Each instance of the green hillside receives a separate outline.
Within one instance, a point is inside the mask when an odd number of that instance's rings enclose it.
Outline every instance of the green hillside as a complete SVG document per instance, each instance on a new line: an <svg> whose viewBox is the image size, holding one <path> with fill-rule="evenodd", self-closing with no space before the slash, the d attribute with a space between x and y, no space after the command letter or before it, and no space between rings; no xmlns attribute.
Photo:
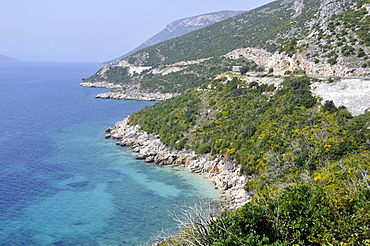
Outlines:
<svg viewBox="0 0 370 246"><path fill-rule="evenodd" d="M103 76L98 73L85 80L87 82L91 82L106 81L115 84L120 84L129 87L135 84L139 81L143 91L149 92L160 91L158 92L181 93L190 88L193 88L199 86L220 74L231 69L231 67L239 65L251 67L254 70L264 70L260 68L252 61L242 58L235 60L224 58L212 58L201 63L183 66L178 66L186 68L178 72L173 72L165 75L159 74L154 74L149 71L144 71L140 74L134 74L133 76L128 73L128 68L122 67L111 67Z"/></svg>
<svg viewBox="0 0 370 246"><path fill-rule="evenodd" d="M344 1L340 0L327 4L317 0L288 1L278 0L258 8L173 39L143 49L124 59L124 63L133 66L150 66L151 68L140 73L128 73L126 65L112 67L105 73L99 72L84 81L87 82L99 82L103 81L130 87L134 85L139 85L141 91L148 92L175 92L180 93L212 79L219 73L230 71L233 65L244 65L242 61L254 63L245 59L231 61L225 58L225 54L239 48L246 47L262 48L274 53L285 44L307 35L318 25L323 25L332 15L342 12L361 0ZM180 64L175 66L177 70L168 73L162 72L172 64L186 61L196 61L189 65ZM156 73L155 70L164 70Z"/></svg>
<svg viewBox="0 0 370 246"><path fill-rule="evenodd" d="M227 11L222 11L204 14L196 16L190 17L185 18L174 21L167 25L165 29L153 36L136 48L118 58L112 60L104 63L106 64L117 63L122 59L140 50L152 45L174 38L210 25L221 20L243 13L245 11L233 11L225 10Z"/></svg>
<svg viewBox="0 0 370 246"><path fill-rule="evenodd" d="M195 60L208 57L218 57L238 48L245 47L252 47L263 48L271 52L276 51L279 47L290 39L296 38L307 34L311 30L312 24L320 18L318 14L322 1L316 0L310 0L302 1L301 9L297 10L296 1L288 1L278 0L240 15L225 20L212 25L171 40L144 49L128 58L128 61L132 64L136 64L152 66L163 64L170 64L183 61ZM341 6L342 11L347 9L354 2L360 1L335 1L337 5Z"/></svg>
<svg viewBox="0 0 370 246"><path fill-rule="evenodd" d="M212 229L206 239L220 244L204 244L208 245L264 245L275 242L281 243L273 245L338 245L342 242L348 245L364 245L365 240L370 240L370 211L365 208L369 205L370 191L370 179L368 175L370 156L370 112L354 118L343 105L337 108L330 100L323 105L310 92L311 79L307 77L287 77L279 87L271 84L248 83L237 78L228 81L216 80L174 98L143 109L131 115L129 119L130 124L139 124L144 131L157 133L164 143L178 149L189 148L199 153L210 153L215 156L220 154L235 161L241 165L241 171L251 179L245 188L255 194L253 201L236 212L238 216L233 213L225 213L221 218L210 225ZM242 230L242 234L229 236L227 232L220 233L222 222L230 226L229 230ZM263 217L263 225L258 223L252 218L254 213ZM314 217L307 216L316 208L320 208ZM287 207L277 208L279 202ZM245 226L238 229L235 223ZM282 216L276 223L276 216ZM237 244L238 240L244 244Z"/></svg>

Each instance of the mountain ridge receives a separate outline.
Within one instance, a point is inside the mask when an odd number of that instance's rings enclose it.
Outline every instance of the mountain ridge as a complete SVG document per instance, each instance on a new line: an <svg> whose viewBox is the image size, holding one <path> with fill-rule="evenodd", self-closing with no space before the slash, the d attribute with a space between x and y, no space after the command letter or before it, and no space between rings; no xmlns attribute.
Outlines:
<svg viewBox="0 0 370 246"><path fill-rule="evenodd" d="M104 64L114 64L118 62L122 59L142 49L173 38L177 37L204 27L227 18L243 13L245 11L239 11L223 10L225 11L220 11L199 15L192 17L188 17L177 20L170 23L161 31L152 37L147 40L136 48L117 58L103 63Z"/></svg>

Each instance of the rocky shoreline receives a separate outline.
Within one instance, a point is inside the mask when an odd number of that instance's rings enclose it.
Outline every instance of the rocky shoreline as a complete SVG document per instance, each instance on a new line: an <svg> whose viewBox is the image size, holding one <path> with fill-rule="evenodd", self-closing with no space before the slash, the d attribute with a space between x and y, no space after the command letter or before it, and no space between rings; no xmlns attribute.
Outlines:
<svg viewBox="0 0 370 246"><path fill-rule="evenodd" d="M147 93L127 91L121 91L117 92L113 91L112 91L105 93L101 93L95 96L96 98L107 99L129 100L146 101L163 101L171 98L177 95L178 94L166 93Z"/></svg>
<svg viewBox="0 0 370 246"><path fill-rule="evenodd" d="M107 128L105 138L117 139L116 145L126 146L130 147L135 152L139 154L135 155L137 159L143 159L149 163L154 163L157 165L168 165L181 166L187 168L192 172L201 174L210 179L215 188L221 190L222 197L226 202L226 207L231 210L241 207L251 199L251 195L243 188L247 181L247 177L243 176L240 171L240 167L236 166L234 162L220 155L216 159L209 155L196 155L192 150L175 150L170 147L163 144L158 135L150 134L140 130L140 125L128 125L128 117L122 121L118 122L113 127Z"/></svg>
<svg viewBox="0 0 370 246"><path fill-rule="evenodd" d="M82 82L78 85L83 87L100 88L104 88L111 89L118 88L122 88L121 85L119 85L111 83L106 82L102 81L104 82Z"/></svg>
<svg viewBox="0 0 370 246"><path fill-rule="evenodd" d="M107 99L129 100L146 101L162 101L167 100L180 94L172 93L158 93L160 92L149 93L141 92L137 87L137 85L128 85L126 89L120 85L115 84L106 82L83 82L78 85L85 87L99 88L103 88L112 89L111 91L105 93L101 93L95 96L96 98Z"/></svg>

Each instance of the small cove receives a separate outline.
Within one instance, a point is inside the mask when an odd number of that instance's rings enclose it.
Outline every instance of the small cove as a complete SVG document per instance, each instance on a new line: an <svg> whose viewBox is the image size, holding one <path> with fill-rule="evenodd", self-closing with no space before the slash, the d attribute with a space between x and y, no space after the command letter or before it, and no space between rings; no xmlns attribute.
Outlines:
<svg viewBox="0 0 370 246"><path fill-rule="evenodd" d="M168 215L168 211L176 208L175 203L194 203L200 198L212 201L218 200L218 192L214 190L209 181L200 176L178 168L147 165L144 161L134 159L135 154L128 149L115 145L113 140L104 139L104 130L133 112L154 102L120 101L95 99L94 95L107 90L86 88L77 86L81 78L94 74L98 68L93 63L28 62L0 63L0 89L3 95L0 99L2 110L0 122L0 159L1 163L0 182L0 240L3 245L136 245L155 239L163 228L175 231L175 224Z"/></svg>

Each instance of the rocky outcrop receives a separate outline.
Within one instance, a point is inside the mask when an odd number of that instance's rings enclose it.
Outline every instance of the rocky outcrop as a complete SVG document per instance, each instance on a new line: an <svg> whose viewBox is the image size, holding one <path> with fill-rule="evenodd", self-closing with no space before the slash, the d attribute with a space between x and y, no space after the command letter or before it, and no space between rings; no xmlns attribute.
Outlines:
<svg viewBox="0 0 370 246"><path fill-rule="evenodd" d="M96 98L107 99L133 100L144 101L163 101L171 98L180 94L175 93L161 93L157 92L153 93L148 93L140 91L139 86L134 84L126 85L116 84L105 82L83 82L78 85L85 87L103 88L114 89L105 93L101 93L95 96Z"/></svg>
<svg viewBox="0 0 370 246"><path fill-rule="evenodd" d="M99 88L105 88L109 89L122 88L122 86L118 84L115 84L102 81L103 82L83 82L78 85L81 86L86 87Z"/></svg>
<svg viewBox="0 0 370 246"><path fill-rule="evenodd" d="M285 54L279 53L277 52L273 54L262 49L252 48L241 48L225 54L225 57L232 59L239 59L240 57L244 57L253 61L260 66L265 68L266 70L273 69L275 75L283 75L287 70L291 71L304 70L307 74L311 75L332 76L360 76L366 74L370 74L370 68L365 68L359 67L353 68L341 65L331 65L325 62L323 63L316 63L308 60L301 54L295 54L291 57ZM346 59L342 57L338 59L338 63L342 64L341 59Z"/></svg>
<svg viewBox="0 0 370 246"><path fill-rule="evenodd" d="M196 155L193 151L187 150L175 150L170 147L163 144L158 135L152 134L148 134L140 130L140 126L136 125L128 125L128 118L124 120L116 123L115 126L106 130L107 134L105 137L119 140L116 144L123 146L128 146L135 152L137 152L136 158L143 159L147 162L154 163L158 165L171 165L182 166L193 172L201 174L212 180L212 184L217 188L222 190L229 209L233 210L241 206L250 200L251 195L243 188L247 181L247 177L243 176L240 171L240 167L236 166L233 161L222 156L215 158L209 155Z"/></svg>

